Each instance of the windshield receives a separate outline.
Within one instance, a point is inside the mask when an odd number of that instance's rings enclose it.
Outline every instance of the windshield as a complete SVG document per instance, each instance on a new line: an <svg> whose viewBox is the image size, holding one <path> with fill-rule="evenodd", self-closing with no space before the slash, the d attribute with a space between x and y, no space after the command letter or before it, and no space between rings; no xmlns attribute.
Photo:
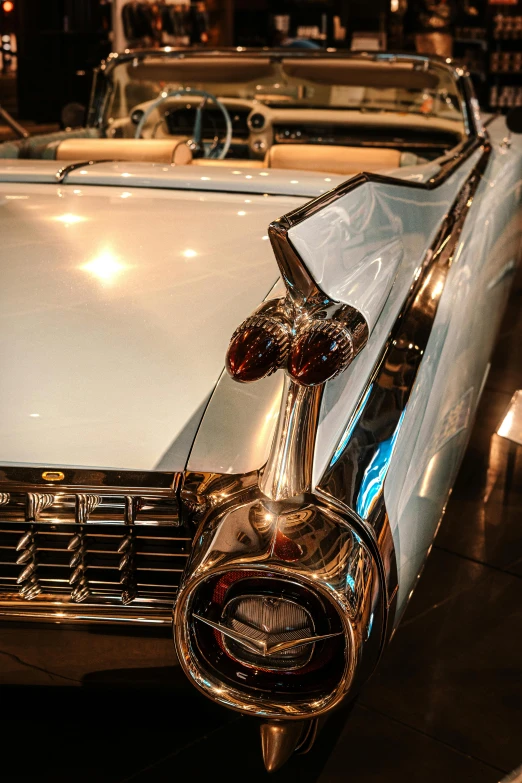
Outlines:
<svg viewBox="0 0 522 783"><path fill-rule="evenodd" d="M282 57L277 60L267 57L246 57L230 55L200 56L184 56L174 53L170 56L147 55L117 64L112 71L113 89L105 110L105 122L126 117L136 105L157 98L162 91L188 88L207 91L220 98L262 102L268 105L289 108L339 109L409 113L437 117L464 125L463 112L457 84L450 70L428 61L377 61L359 58L302 58Z"/></svg>

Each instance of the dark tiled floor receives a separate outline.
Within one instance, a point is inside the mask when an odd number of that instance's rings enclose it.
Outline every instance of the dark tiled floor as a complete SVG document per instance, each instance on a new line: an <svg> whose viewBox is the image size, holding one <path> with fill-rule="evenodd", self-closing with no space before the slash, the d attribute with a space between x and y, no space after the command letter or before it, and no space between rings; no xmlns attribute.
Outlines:
<svg viewBox="0 0 522 783"><path fill-rule="evenodd" d="M504 498L505 442L490 438L515 388L522 388L522 287L517 285L509 307L473 433L448 509L423 575L404 618L372 681L368 684L351 714L334 714L323 730L311 755L296 758L281 771L268 778L262 765L255 723L215 706L194 691L175 666L164 669L165 687L150 689L140 673L140 689L105 689L100 681L87 690L33 687L4 688L0 696L0 728L3 781L30 781L124 783L161 783L178 779L198 781L226 778L229 782L319 783L493 783L522 762L522 489L522 454L519 461L514 489ZM155 654L154 642L150 643L151 662ZM126 667L133 666L130 649ZM50 643L42 634L41 645Z"/></svg>

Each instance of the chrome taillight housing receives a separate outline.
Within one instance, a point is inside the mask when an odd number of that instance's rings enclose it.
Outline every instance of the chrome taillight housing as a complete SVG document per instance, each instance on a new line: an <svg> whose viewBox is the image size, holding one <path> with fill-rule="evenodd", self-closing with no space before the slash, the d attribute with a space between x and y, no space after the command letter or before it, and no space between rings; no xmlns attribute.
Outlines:
<svg viewBox="0 0 522 783"><path fill-rule="evenodd" d="M179 658L186 673L204 693L218 702L241 711L276 718L312 718L330 709L355 688L362 671L374 668L382 637L384 611L376 561L356 531L333 511L314 502L300 504L270 503L262 498L250 499L223 511L215 510L201 526L194 557L176 603L174 627Z"/></svg>

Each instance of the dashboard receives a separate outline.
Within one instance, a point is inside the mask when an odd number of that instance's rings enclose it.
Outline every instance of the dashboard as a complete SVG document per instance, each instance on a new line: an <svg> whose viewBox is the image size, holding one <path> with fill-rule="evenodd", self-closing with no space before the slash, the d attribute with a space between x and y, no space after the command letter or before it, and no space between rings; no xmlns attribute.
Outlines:
<svg viewBox="0 0 522 783"><path fill-rule="evenodd" d="M454 120L413 113L356 109L307 107L239 98L219 98L228 110L232 124L232 143L227 158L263 160L267 151L275 144L312 144L390 148L414 153L427 160L436 158L455 147L461 140L464 134L463 126ZM144 130L143 137L158 138L178 137L190 138L193 132L198 100L174 97L154 112ZM226 126L223 113L212 103L206 105L202 115L204 141L209 142L225 136ZM109 129L108 135L133 137L139 121L150 102L135 106L129 117L118 121Z"/></svg>
<svg viewBox="0 0 522 783"><path fill-rule="evenodd" d="M325 123L320 125L312 123L299 123L291 125L280 124L273 125L274 142L278 144L297 143L350 146L369 146L388 147L407 151L420 150L425 153L435 152L439 154L455 146L455 134L434 130L424 131L414 128L408 128L396 129L392 134L388 128L370 125L358 127L354 129L345 126Z"/></svg>
<svg viewBox="0 0 522 783"><path fill-rule="evenodd" d="M164 116L168 131L170 135L191 135L196 117L196 108L189 107L167 109ZM221 111L213 106L207 106L202 114L203 134L204 138L211 139L216 135L222 138L226 130L225 120ZM249 140L250 131L247 120L251 110L247 109L236 108L229 111L232 124L232 134L234 139Z"/></svg>

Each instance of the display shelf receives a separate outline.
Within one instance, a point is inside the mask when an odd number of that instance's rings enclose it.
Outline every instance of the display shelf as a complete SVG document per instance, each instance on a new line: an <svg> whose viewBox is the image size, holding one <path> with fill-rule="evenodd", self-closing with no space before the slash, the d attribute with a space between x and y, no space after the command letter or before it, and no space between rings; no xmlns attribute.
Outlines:
<svg viewBox="0 0 522 783"><path fill-rule="evenodd" d="M515 5L489 6L488 40L490 55L487 62L488 106L489 111L497 111L508 112L511 108L522 105L522 5L520 1Z"/></svg>

